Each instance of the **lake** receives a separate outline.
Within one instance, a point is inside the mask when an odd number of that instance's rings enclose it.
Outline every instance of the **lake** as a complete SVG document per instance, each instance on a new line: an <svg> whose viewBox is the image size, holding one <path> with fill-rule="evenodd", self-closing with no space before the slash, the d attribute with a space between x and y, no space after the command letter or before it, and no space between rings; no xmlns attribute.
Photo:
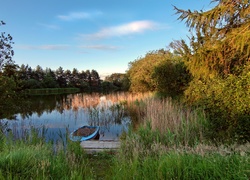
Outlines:
<svg viewBox="0 0 250 180"><path fill-rule="evenodd" d="M130 118L126 112L124 106L121 102L121 96L125 102L126 98L126 95L122 93L117 93L112 95L107 95L105 96L97 93L91 94L77 93L79 94L59 95L34 96L27 99L27 101L31 103L31 108L27 111L16 114L14 120L4 119L1 122L7 122L8 129L14 133L16 137L22 137L25 133L30 132L31 127L38 129L40 133L44 133L46 139L56 141L65 139L68 134L74 130L84 125L96 125L100 126L100 140L118 140L123 131L127 132L131 122Z"/></svg>

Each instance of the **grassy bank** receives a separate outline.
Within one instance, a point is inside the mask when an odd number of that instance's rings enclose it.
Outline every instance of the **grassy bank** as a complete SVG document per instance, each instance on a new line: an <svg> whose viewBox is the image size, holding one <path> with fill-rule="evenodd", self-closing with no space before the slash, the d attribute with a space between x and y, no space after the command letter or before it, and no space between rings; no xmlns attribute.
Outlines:
<svg viewBox="0 0 250 180"><path fill-rule="evenodd" d="M250 179L250 144L239 145L237 144L222 144L221 142L211 143L210 137L209 126L203 111L199 109L192 109L178 103L174 103L171 99L146 98L146 99L132 103L128 108L140 123L138 128L137 126L135 131L130 131L123 139L122 147L116 157L112 177L114 179Z"/></svg>
<svg viewBox="0 0 250 180"><path fill-rule="evenodd" d="M146 127L140 127L138 132L129 134L123 141L122 147L117 155L116 154L113 170L112 179L161 179L165 180L169 179L181 179L179 180L188 179L246 179L246 180L250 178L250 144L238 145L223 145L215 146L214 144L202 143L197 142L191 146L187 145L180 145L186 143L180 142L170 144L165 142L172 141L171 137L167 135L163 136L157 131L152 130L149 125Z"/></svg>
<svg viewBox="0 0 250 180"><path fill-rule="evenodd" d="M45 142L43 137L39 137L35 130L32 134L28 135L20 140L16 139L14 141L11 135L7 137L1 135L0 152L0 179L83 179L93 179L94 177L93 171L91 169L88 165L89 163L88 159L84 158L86 156L83 151L79 146L79 144L72 143L69 141L66 150L62 144L53 145L52 143Z"/></svg>
<svg viewBox="0 0 250 180"><path fill-rule="evenodd" d="M80 89L76 88L44 88L40 89L27 89L25 92L26 94L31 95L44 95L59 94L65 94L76 93L80 91Z"/></svg>

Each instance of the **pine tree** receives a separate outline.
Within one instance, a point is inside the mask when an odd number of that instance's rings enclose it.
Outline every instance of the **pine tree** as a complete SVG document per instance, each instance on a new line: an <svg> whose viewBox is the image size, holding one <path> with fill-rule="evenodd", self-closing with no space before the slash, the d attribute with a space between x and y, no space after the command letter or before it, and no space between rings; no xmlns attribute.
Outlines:
<svg viewBox="0 0 250 180"><path fill-rule="evenodd" d="M193 77L188 88L185 92L187 102L193 105L200 105L204 107L209 116L211 124L214 129L211 134L214 138L230 139L245 142L250 140L250 76L250 4L249 0L214 0L210 3L216 3L215 7L207 11L196 11L184 10L174 7L179 17L178 19L185 22L191 33L190 42L189 46L184 40L173 42L171 45L183 58L189 70Z"/></svg>
<svg viewBox="0 0 250 180"><path fill-rule="evenodd" d="M171 45L180 53L184 55L187 61L187 64L194 76L203 76L203 78L207 76L216 75L223 77L227 76L229 74L237 74L243 65L249 63L250 59L250 13L249 0L214 0L210 3L218 3L215 7L210 10L204 12L202 11L196 11L184 10L174 7L179 17L178 19L185 22L192 34L190 38L190 47L183 41L177 41Z"/></svg>

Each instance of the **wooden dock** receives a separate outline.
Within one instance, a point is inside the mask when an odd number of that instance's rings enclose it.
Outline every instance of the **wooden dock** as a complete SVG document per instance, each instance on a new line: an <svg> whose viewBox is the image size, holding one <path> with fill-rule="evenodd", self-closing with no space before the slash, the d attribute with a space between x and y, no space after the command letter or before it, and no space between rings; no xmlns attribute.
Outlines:
<svg viewBox="0 0 250 180"><path fill-rule="evenodd" d="M82 141L80 144L82 148L84 148L85 151L90 154L96 153L104 151L115 151L119 149L120 147L120 142L118 141L106 141L108 140L100 141L96 141L92 140L94 141Z"/></svg>

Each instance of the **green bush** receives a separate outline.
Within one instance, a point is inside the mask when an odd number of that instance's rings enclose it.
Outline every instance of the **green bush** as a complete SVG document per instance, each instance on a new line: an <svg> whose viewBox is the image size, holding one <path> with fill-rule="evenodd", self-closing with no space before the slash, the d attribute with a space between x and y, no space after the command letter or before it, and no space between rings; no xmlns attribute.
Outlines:
<svg viewBox="0 0 250 180"><path fill-rule="evenodd" d="M156 66L152 75L153 79L155 79L157 85L156 86L156 90L160 93L162 93L168 96L174 97L178 96L183 95L184 90L187 88L188 84L191 79L191 75L189 74L185 65L180 59L170 59L160 63L158 66Z"/></svg>
<svg viewBox="0 0 250 180"><path fill-rule="evenodd" d="M213 129L213 138L220 139L228 138L226 139L236 140L241 142L245 142L250 140L250 79L250 71L237 76L230 74L225 79L219 78L212 78L205 80L195 80L191 82L189 87L185 93L188 102L192 104L205 107L205 109L210 119L211 125Z"/></svg>

